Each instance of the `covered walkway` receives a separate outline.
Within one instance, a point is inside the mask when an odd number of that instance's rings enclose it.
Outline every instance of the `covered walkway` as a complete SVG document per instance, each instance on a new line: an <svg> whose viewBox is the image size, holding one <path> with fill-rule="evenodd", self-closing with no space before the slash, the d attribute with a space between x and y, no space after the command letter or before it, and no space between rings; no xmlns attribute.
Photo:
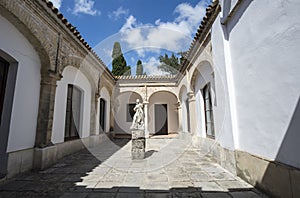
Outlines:
<svg viewBox="0 0 300 198"><path fill-rule="evenodd" d="M209 153L204 153L192 146L190 136L186 135L180 135L176 138L150 139L147 140L147 146L146 159L139 161L132 161L130 156L131 142L127 139L112 139L107 138L99 146L92 148L88 148L79 152L61 159L58 163L47 169L42 171L26 173L4 183L0 184L0 197L239 197L264 197L262 194L251 186L222 168L209 156Z"/></svg>

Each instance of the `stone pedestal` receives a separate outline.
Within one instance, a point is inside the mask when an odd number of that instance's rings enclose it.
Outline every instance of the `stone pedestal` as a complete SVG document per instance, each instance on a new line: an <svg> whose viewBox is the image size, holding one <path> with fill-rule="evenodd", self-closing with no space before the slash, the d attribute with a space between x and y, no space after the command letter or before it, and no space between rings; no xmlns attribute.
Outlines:
<svg viewBox="0 0 300 198"><path fill-rule="evenodd" d="M146 143L145 140L145 131L143 130L132 130L132 144L131 155L133 160L140 160L144 159L145 155L145 147Z"/></svg>

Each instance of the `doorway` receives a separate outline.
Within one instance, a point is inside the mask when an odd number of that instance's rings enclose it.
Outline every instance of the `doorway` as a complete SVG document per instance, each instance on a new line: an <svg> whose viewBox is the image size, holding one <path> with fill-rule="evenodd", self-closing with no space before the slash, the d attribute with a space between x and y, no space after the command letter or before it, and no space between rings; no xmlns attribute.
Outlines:
<svg viewBox="0 0 300 198"><path fill-rule="evenodd" d="M81 92L78 88L74 86L69 84L68 86L67 97L66 117L65 126L65 141L76 139L80 138L79 137L81 114Z"/></svg>
<svg viewBox="0 0 300 198"><path fill-rule="evenodd" d="M99 116L100 116L99 118L100 126L103 132L105 132L105 128L106 112L106 101L102 98L100 98L100 103Z"/></svg>
<svg viewBox="0 0 300 198"><path fill-rule="evenodd" d="M8 156L7 149L9 133L11 117L15 87L16 78L17 72L17 62L11 61L9 62L0 56L0 179L6 176L7 172L7 166ZM7 55L5 54L5 56L9 56Z"/></svg>
<svg viewBox="0 0 300 198"><path fill-rule="evenodd" d="M155 135L168 135L168 113L167 104L155 104Z"/></svg>

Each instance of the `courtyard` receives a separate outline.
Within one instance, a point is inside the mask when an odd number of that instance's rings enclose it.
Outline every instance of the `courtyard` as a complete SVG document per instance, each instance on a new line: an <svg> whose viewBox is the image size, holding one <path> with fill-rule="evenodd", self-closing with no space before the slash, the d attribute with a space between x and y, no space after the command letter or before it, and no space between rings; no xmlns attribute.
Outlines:
<svg viewBox="0 0 300 198"><path fill-rule="evenodd" d="M209 152L204 152L193 145L189 134L181 134L177 136L156 137L147 139L146 146L146 155L144 160L131 160L131 143L130 139L111 139L107 137L102 143L92 148L87 148L68 156L64 157L52 166L44 170L28 172L20 175L0 185L0 197L114 197L225 197L266 197L252 186L225 170L211 157Z"/></svg>

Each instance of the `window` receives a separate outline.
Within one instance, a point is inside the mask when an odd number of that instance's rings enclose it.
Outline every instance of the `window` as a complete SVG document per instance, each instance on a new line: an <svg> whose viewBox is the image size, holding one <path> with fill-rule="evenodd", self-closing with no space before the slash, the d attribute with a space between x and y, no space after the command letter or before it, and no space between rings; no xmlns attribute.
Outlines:
<svg viewBox="0 0 300 198"><path fill-rule="evenodd" d="M71 140L80 138L79 137L80 122L81 112L81 92L79 89L72 85L68 85L67 98L66 112L65 131L65 141Z"/></svg>
<svg viewBox="0 0 300 198"><path fill-rule="evenodd" d="M9 63L5 61L5 60L0 57L0 123L1 125L2 115L3 108L5 95L6 82L7 78L8 70Z"/></svg>
<svg viewBox="0 0 300 198"><path fill-rule="evenodd" d="M126 115L127 119L126 117L127 122L132 122L133 121L133 117L135 113L134 108L136 104L134 103L129 103L131 104L127 104L127 117Z"/></svg>
<svg viewBox="0 0 300 198"><path fill-rule="evenodd" d="M206 133L208 137L214 138L215 136L214 130L213 113L211 97L210 88L211 87L210 84L207 84L203 89L204 107L205 115L205 119Z"/></svg>
<svg viewBox="0 0 300 198"><path fill-rule="evenodd" d="M100 114L99 118L100 126L103 131L105 131L105 126L106 110L106 101L102 98L100 98L100 103L99 116Z"/></svg>

